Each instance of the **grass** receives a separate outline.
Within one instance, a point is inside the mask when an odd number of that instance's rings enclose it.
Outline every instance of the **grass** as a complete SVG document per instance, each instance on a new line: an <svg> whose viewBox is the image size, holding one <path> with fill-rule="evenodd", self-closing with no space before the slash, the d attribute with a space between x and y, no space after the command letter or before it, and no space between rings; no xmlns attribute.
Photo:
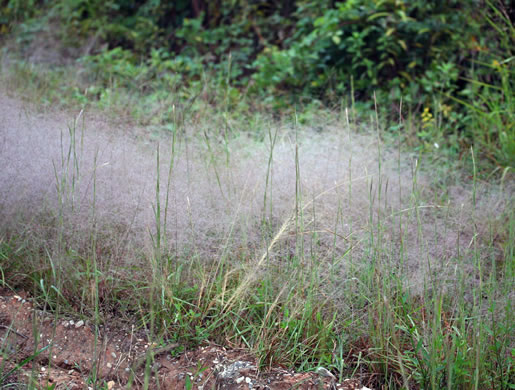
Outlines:
<svg viewBox="0 0 515 390"><path fill-rule="evenodd" d="M208 106L196 107L196 116L177 115L171 99L172 113L166 131L155 134L147 147L117 134L96 141L83 111L61 133L59 145L49 144L40 161L48 160L48 170L37 173L53 186L50 191L24 182L33 166L29 158L2 176L7 188L0 210L3 220L0 243L1 287L29 290L38 305L58 317L65 315L93 319L97 344L100 327L112 313L146 331L149 342L157 347L177 342L188 349L208 340L253 350L263 368L281 364L303 370L330 369L340 380L356 376L371 388L414 388L449 389L514 388L513 299L515 226L512 173L509 168L487 180L478 174L476 151L471 149L467 159L470 170L458 176L472 178L452 186L444 177L430 177L437 164L382 144L380 119L375 113L370 127L349 117L345 108L322 123L322 134L316 134L295 117L278 124L258 116L243 121L238 110L233 117L225 98L221 116ZM29 69L26 86L44 101L56 87L49 78ZM145 360L144 388L152 387L152 347ZM6 151L4 162L21 158L13 151ZM24 74L18 68L12 81L15 86ZM101 381L92 373L91 384L101 388ZM7 144L27 130L21 126ZM0 346L3 356L9 357L9 351ZM10 372L2 371L0 377L6 380ZM237 129L250 127L250 135ZM120 93L122 101L131 97ZM133 377L127 387L135 386Z"/></svg>

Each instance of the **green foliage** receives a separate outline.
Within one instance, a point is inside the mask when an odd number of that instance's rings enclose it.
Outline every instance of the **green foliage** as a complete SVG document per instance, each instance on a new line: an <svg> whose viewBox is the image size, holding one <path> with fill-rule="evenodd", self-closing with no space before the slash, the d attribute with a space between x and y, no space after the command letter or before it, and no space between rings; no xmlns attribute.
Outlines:
<svg viewBox="0 0 515 390"><path fill-rule="evenodd" d="M282 49L276 46L265 47L253 64L255 71L253 77L258 93L272 88L277 93L288 91L301 96L312 96L328 100L354 93L358 99L369 99L375 92L387 118L392 115L391 107L403 103L404 111L400 114L431 112L432 119L422 118L416 135L423 145L442 145L455 150L472 145L483 151L482 156L499 166L513 166L515 155L513 145L513 68L512 63L515 34L505 6L501 3L479 2L474 0L441 2L352 0L338 3L336 7L324 10L320 15L298 15L297 29L304 32L293 36ZM481 11L482 4L488 7Z"/></svg>
<svg viewBox="0 0 515 390"><path fill-rule="evenodd" d="M513 53L515 34L506 2L486 0L447 1L369 0L326 1L300 0L273 2L267 0L167 1L156 0L147 2L83 0L61 0L54 2L30 0L0 0L0 33L9 31L17 22L20 26L18 41L21 46L28 44L28 36L40 33L42 23L57 23L62 27L55 32L63 44L75 47L86 46L86 56L80 59L86 70L86 87L76 97L80 101L93 96L105 107L121 100L115 90L119 88L152 97L138 100L161 103L168 91L182 91L188 100L210 85L210 93L201 93L209 104L222 101L226 108L241 104L243 96L250 96L257 107L289 108L292 104L309 104L315 100L330 104L353 101L354 108L376 96L380 112L387 125L420 151L432 153L441 148L455 158L471 146L475 147L486 166L513 167L515 158L513 107ZM169 113L160 116L160 121L170 117Z"/></svg>
<svg viewBox="0 0 515 390"><path fill-rule="evenodd" d="M0 0L0 38L1 36L8 33L14 25L27 19L33 17L41 4L47 1L35 0Z"/></svg>
<svg viewBox="0 0 515 390"><path fill-rule="evenodd" d="M305 76L300 80L296 79L305 88L323 93L329 88L335 88L339 91L345 91L348 87L350 76L354 77L356 91L363 96L369 97L375 89L390 87L391 80L397 80L399 86L404 88L411 82L423 76L427 70L436 69L437 65L447 61L457 62L461 50L464 46L469 31L463 27L474 2L457 2L391 1L352 0L338 3L335 9L328 9L321 15L311 20L311 31L290 41L285 53L293 65L295 74ZM268 53L265 51L256 64L261 66L270 63L275 63L279 57L274 51ZM276 86L281 83L289 84L288 77L272 79ZM305 18L300 18L300 24L307 25ZM259 80L261 76L259 70L255 76Z"/></svg>

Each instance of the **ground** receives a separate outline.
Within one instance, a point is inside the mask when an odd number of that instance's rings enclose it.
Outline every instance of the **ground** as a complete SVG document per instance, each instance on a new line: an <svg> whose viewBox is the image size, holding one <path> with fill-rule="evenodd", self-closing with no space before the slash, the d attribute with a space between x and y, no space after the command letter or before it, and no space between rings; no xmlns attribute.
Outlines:
<svg viewBox="0 0 515 390"><path fill-rule="evenodd" d="M38 389L84 389L97 388L118 389L127 387L131 380L133 388L141 388L144 382L146 353L150 347L148 339L142 332L126 326L101 327L96 338L94 329L88 321L56 318L54 314L34 308L28 293L0 290L0 337L3 355L0 359L1 374L5 375L14 370L7 378L3 377L2 386L27 382L31 376L36 380ZM258 371L256 359L249 350L226 348L209 342L195 349L176 354L181 346L175 342L164 346L155 346L150 388L180 389L366 389L356 380L345 380L340 383L328 371L321 368L316 372L301 373L278 367ZM33 329L39 330L35 335Z"/></svg>

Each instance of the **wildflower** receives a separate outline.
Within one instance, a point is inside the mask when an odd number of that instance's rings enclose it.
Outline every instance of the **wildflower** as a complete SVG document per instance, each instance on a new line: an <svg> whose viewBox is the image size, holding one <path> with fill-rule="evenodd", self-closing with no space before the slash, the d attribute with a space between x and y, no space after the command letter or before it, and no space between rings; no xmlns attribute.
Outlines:
<svg viewBox="0 0 515 390"><path fill-rule="evenodd" d="M433 116L431 112L430 111L429 107L425 107L421 115L421 117L423 124L422 126L424 129L431 126L433 121Z"/></svg>
<svg viewBox="0 0 515 390"><path fill-rule="evenodd" d="M443 114L444 117L448 117L452 110L452 108L451 106L446 104L442 104L441 106L441 110Z"/></svg>
<svg viewBox="0 0 515 390"><path fill-rule="evenodd" d="M432 113L430 111L429 107L425 107L423 113L421 115L423 122L427 122L432 120Z"/></svg>
<svg viewBox="0 0 515 390"><path fill-rule="evenodd" d="M503 66L499 61L494 59L491 64L491 66L497 70L497 71L501 71Z"/></svg>

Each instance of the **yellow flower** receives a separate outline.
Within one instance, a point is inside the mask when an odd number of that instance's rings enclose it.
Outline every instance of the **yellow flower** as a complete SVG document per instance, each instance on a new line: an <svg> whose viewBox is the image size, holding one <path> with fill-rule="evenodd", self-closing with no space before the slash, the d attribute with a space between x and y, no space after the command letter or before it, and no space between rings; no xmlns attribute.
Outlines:
<svg viewBox="0 0 515 390"><path fill-rule="evenodd" d="M422 127L425 128L427 128L431 126L433 121L433 116L431 112L430 111L429 107L425 107L421 115L421 118L423 123Z"/></svg>
<svg viewBox="0 0 515 390"><path fill-rule="evenodd" d="M501 71L503 67L503 63L502 65L498 60L493 60L491 64L491 66L497 70L497 71Z"/></svg>
<svg viewBox="0 0 515 390"><path fill-rule="evenodd" d="M432 120L433 116L428 107L425 107L423 112L421 115L422 121L424 122L428 122Z"/></svg>

